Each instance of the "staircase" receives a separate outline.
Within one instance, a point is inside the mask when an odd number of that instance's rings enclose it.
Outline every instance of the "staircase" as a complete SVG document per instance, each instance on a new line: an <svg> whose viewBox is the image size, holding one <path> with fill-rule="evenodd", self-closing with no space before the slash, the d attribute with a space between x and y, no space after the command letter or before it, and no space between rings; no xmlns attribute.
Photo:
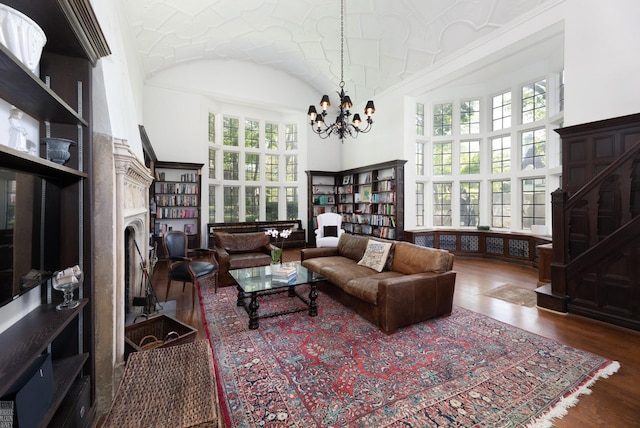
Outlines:
<svg viewBox="0 0 640 428"><path fill-rule="evenodd" d="M574 313L640 331L640 113L556 130L562 136L563 158L563 188L552 193L553 254L550 284L538 290L538 306L558 311Z"/></svg>

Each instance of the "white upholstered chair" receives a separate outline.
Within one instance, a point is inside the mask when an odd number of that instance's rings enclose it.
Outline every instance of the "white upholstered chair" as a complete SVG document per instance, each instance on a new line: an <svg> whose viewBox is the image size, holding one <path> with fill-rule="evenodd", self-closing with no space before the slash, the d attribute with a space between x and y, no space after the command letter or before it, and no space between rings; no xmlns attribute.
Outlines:
<svg viewBox="0 0 640 428"><path fill-rule="evenodd" d="M339 238L345 231L341 228L342 216L336 213L324 213L317 216L317 229L315 230L316 238L316 247L337 247Z"/></svg>

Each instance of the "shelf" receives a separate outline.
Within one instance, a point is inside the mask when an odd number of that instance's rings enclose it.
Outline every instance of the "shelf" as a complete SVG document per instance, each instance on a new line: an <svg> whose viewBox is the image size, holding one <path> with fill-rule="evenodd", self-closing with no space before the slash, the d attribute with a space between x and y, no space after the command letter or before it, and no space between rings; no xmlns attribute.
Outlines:
<svg viewBox="0 0 640 428"><path fill-rule="evenodd" d="M51 179L65 184L69 184L88 178L88 174L53 162L46 159L27 154L4 145L0 145L0 167L15 170L29 171L42 177Z"/></svg>
<svg viewBox="0 0 640 428"><path fill-rule="evenodd" d="M0 73L3 77L0 81L0 93L3 94L3 99L37 120L58 123L88 126L87 122L72 108L53 91L45 85L45 83L23 65L5 46L0 44Z"/></svg>
<svg viewBox="0 0 640 428"><path fill-rule="evenodd" d="M55 304L42 305L30 312L0 335L0 343L12 345L0 347L0 378L4 381L0 385L0 396L5 395L8 390L19 378L29 366L47 347L62 330L73 320L88 303L88 299L83 299L79 307L72 310L57 310Z"/></svg>
<svg viewBox="0 0 640 428"><path fill-rule="evenodd" d="M89 353L85 353L53 361L53 369L55 388L53 398L48 411L44 416L41 425L48 425L51 420L81 371L84 364L88 359Z"/></svg>

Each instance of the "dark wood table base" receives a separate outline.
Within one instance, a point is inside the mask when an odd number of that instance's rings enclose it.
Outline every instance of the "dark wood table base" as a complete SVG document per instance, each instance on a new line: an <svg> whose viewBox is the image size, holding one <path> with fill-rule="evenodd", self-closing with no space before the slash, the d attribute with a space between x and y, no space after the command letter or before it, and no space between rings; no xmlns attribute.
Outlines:
<svg viewBox="0 0 640 428"><path fill-rule="evenodd" d="M308 308L310 316L314 317L318 315L317 296L318 296L316 283L312 282L310 284L310 290L308 295L308 299L297 292L296 287L300 285L294 285L284 288L266 291L244 292L241 287L237 285L238 292L237 299L237 306L244 307L249 316L249 329L257 329L259 326L259 319L263 319L273 317L305 311ZM274 294L279 294L287 292L288 297L298 297L301 301L307 305L307 308L299 308L258 315L258 310L260 306L258 302L258 296L262 296Z"/></svg>

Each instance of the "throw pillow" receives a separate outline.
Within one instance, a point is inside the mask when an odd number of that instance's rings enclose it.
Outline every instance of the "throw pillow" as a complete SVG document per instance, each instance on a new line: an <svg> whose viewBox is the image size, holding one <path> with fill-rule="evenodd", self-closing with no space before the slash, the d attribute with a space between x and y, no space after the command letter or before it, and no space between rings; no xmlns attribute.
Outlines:
<svg viewBox="0 0 640 428"><path fill-rule="evenodd" d="M367 246L364 256L358 263L358 265L366 266L379 272L383 270L390 250L392 245L391 243L385 243L372 240L369 240Z"/></svg>
<svg viewBox="0 0 640 428"><path fill-rule="evenodd" d="M337 226L324 226L323 229L323 236L326 237L337 237L338 235Z"/></svg>

